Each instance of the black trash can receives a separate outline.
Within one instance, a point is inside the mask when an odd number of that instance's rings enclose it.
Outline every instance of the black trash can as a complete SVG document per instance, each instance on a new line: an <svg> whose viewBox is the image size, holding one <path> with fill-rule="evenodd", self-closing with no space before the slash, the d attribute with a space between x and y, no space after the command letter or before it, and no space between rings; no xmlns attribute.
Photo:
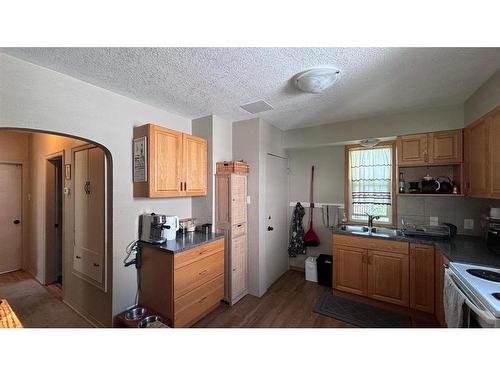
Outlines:
<svg viewBox="0 0 500 375"><path fill-rule="evenodd" d="M317 258L317 265L318 283L322 285L328 286L332 287L332 266L333 256L325 254L320 254Z"/></svg>

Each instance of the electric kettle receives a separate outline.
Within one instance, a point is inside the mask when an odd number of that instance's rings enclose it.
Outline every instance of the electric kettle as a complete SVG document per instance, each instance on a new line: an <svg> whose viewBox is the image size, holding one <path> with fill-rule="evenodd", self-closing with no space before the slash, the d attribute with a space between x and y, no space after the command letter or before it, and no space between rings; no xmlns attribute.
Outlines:
<svg viewBox="0 0 500 375"><path fill-rule="evenodd" d="M165 215L165 222L163 226L163 231L162 236L168 240L175 240L176 236L176 233L179 228L179 220L178 216L169 215Z"/></svg>

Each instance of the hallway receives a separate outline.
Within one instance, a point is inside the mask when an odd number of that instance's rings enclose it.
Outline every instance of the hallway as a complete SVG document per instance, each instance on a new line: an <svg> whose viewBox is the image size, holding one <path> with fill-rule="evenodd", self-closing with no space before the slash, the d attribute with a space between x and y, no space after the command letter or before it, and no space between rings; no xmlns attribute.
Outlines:
<svg viewBox="0 0 500 375"><path fill-rule="evenodd" d="M0 297L7 300L25 328L93 328L90 324L62 301L60 289L53 285L45 287L40 284L28 273L24 271L16 271L0 275Z"/></svg>

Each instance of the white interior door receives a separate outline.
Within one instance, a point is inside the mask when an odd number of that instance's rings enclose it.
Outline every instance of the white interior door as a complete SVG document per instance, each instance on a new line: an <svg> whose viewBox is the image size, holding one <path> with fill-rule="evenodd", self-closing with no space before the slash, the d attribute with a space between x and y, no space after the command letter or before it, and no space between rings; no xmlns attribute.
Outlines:
<svg viewBox="0 0 500 375"><path fill-rule="evenodd" d="M288 176L287 172L288 164L288 159L283 158L268 154L266 158L266 205L267 215L265 261L266 278L266 289L288 270L288 263L287 240L288 233L287 216L288 192Z"/></svg>
<svg viewBox="0 0 500 375"><path fill-rule="evenodd" d="M21 219L22 205L21 201L22 197L22 165L0 164L0 273L3 273L21 269L22 265L21 261L22 257L22 226Z"/></svg>

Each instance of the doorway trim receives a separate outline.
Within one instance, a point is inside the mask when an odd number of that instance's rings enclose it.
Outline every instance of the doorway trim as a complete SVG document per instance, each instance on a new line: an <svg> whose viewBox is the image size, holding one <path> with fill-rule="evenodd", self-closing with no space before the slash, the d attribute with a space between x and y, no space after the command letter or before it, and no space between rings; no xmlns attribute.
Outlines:
<svg viewBox="0 0 500 375"><path fill-rule="evenodd" d="M49 257L48 251L54 251L50 249L47 245L48 237L47 218L48 214L47 193L47 179L46 181L47 173L48 163L53 159L60 157L62 162L62 168L64 168L65 162L65 151L64 149L57 152L46 155L44 159L45 160L44 189L44 200L43 198L44 206L44 222L45 226L44 235L44 245L45 250L43 254L43 272L44 270L43 284L46 285L48 284L47 277L47 269L48 265L47 260ZM65 229L62 232L62 248L63 260L62 275L63 281L65 277L64 266L65 242ZM62 215L61 220L64 224L65 220L65 204L64 193L63 193L61 197L62 207ZM61 288L62 290L62 294L64 299L64 283ZM64 176L63 179L63 186L62 187L64 192Z"/></svg>

